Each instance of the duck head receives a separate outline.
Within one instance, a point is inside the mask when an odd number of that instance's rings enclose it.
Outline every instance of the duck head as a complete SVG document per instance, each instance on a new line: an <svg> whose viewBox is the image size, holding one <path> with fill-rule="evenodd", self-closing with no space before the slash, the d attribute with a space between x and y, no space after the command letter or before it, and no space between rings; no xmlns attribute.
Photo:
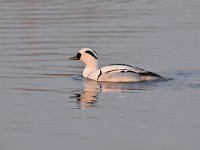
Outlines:
<svg viewBox="0 0 200 150"><path fill-rule="evenodd" d="M86 77L89 73L98 69L98 57L97 53L93 50L89 48L83 48L81 49L80 49L76 56L71 57L70 59L73 60L78 60L82 61L85 65L86 66L83 72L83 76Z"/></svg>

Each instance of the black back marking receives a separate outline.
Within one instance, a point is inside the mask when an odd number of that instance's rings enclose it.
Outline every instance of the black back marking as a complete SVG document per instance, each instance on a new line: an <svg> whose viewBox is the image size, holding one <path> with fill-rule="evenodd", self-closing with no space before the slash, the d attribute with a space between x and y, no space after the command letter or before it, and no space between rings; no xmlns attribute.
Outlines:
<svg viewBox="0 0 200 150"><path fill-rule="evenodd" d="M135 67L130 65L124 64L110 64L113 65L118 65L130 67L135 68L139 70L143 71L145 70L138 67Z"/></svg>
<svg viewBox="0 0 200 150"><path fill-rule="evenodd" d="M109 73L114 71L120 71L119 69L111 70L104 73ZM122 71L122 70L121 70Z"/></svg>
<svg viewBox="0 0 200 150"><path fill-rule="evenodd" d="M124 73L127 72L127 69L113 69L115 70L111 70L104 73L116 72L114 71L119 71Z"/></svg>
<svg viewBox="0 0 200 150"><path fill-rule="evenodd" d="M139 73L139 75L144 76L148 76L161 77L161 76L155 73L147 71L148 72L143 72Z"/></svg>
<svg viewBox="0 0 200 150"><path fill-rule="evenodd" d="M95 52L94 51L92 52L92 51L88 50L84 52L87 53L94 57L94 58L97 59L97 56L95 55L97 53ZM94 53L93 52L94 52ZM95 53L95 54L94 54Z"/></svg>
<svg viewBox="0 0 200 150"><path fill-rule="evenodd" d="M120 65L124 66L133 67L133 66L125 64L110 64L113 65Z"/></svg>

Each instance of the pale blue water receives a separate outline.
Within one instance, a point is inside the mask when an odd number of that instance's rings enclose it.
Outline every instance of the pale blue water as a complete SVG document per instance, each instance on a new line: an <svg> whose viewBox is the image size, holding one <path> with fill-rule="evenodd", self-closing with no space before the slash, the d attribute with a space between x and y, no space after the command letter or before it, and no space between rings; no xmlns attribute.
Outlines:
<svg viewBox="0 0 200 150"><path fill-rule="evenodd" d="M166 1L156 0L116 0L106 1L88 0L84 1L62 0L0 0L0 7L0 138L0 150L61 150L65 149L76 150L148 150L199 150L200 144L200 67L199 57L200 53L200 2L196 0L170 0ZM83 79L81 75L84 65L80 62L71 61L68 58L76 53L81 47L90 47L98 52L101 66L116 63L125 63L143 68L157 73L172 79L165 81L133 83L135 84L97 83Z"/></svg>

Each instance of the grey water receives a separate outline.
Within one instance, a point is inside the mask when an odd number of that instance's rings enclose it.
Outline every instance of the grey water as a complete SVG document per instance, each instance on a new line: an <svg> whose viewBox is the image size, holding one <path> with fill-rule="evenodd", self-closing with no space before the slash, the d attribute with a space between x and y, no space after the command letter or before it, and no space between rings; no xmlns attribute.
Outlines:
<svg viewBox="0 0 200 150"><path fill-rule="evenodd" d="M109 0L55 0L0 0L0 150L61 150L65 149L74 150L172 150L199 150L200 146L200 8L200 0ZM73 61L68 58L76 53L83 47L91 47L99 54L99 61L101 66L116 63L129 64L155 72L169 79L165 81L129 83L99 83L83 79L81 75L84 65L80 62Z"/></svg>

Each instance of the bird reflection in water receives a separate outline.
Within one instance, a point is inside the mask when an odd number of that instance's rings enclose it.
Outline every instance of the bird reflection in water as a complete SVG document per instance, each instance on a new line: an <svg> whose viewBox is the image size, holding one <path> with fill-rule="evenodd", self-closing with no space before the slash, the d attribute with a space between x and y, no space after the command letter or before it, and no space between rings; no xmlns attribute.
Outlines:
<svg viewBox="0 0 200 150"><path fill-rule="evenodd" d="M148 86L150 82L146 82L130 83L123 83L105 82L97 82L92 80L84 79L83 77L83 89L80 93L76 92L73 93L73 96L70 96L70 99L75 99L77 100L78 108L83 109L85 109L97 107L97 105L96 104L98 99L99 93L104 92L111 92L130 93L135 93L141 90L148 90Z"/></svg>
<svg viewBox="0 0 200 150"><path fill-rule="evenodd" d="M77 106L81 109L86 109L95 107L96 102L97 102L99 90L98 83L95 81L83 79L83 86L84 86L82 91L79 93L74 93L74 96L70 96L71 99L75 99L77 100L77 104L80 106Z"/></svg>

